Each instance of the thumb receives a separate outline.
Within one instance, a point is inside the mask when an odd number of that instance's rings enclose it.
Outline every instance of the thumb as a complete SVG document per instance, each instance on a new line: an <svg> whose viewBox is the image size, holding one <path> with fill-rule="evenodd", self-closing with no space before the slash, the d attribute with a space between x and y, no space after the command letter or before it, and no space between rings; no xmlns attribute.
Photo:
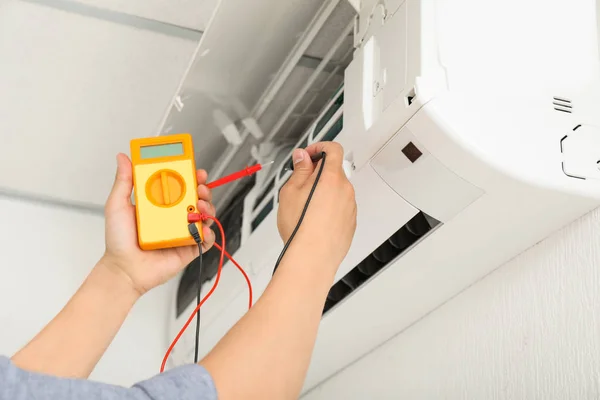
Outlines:
<svg viewBox="0 0 600 400"><path fill-rule="evenodd" d="M304 184L307 180L312 174L314 170L313 163L307 151L303 149L295 149L293 153L292 158L294 166L294 170L292 175L289 180L290 183L298 187Z"/></svg>
<svg viewBox="0 0 600 400"><path fill-rule="evenodd" d="M125 154L119 153L117 156L117 170L112 190L107 201L107 207L118 207L131 204L131 193L133 188L132 169L131 161L129 159Z"/></svg>

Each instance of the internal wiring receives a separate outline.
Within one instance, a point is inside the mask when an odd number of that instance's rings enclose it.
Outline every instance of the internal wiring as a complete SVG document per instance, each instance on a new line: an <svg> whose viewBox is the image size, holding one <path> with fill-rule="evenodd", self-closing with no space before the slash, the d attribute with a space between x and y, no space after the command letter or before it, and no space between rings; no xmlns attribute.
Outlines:
<svg viewBox="0 0 600 400"><path fill-rule="evenodd" d="M326 158L326 153L322 151L322 157L320 166L314 182L310 191L310 192L299 219L290 237L286 243L279 256L275 264L273 271L273 275L274 275L282 259L300 227L302 223L316 188L319 181L325 164Z"/></svg>

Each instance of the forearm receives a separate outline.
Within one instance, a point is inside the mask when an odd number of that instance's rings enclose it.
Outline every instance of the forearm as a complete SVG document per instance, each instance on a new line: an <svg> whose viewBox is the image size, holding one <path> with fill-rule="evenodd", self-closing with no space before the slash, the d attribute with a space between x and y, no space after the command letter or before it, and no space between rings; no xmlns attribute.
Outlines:
<svg viewBox="0 0 600 400"><path fill-rule="evenodd" d="M119 273L110 268L102 259L95 267L76 293L62 310L38 335L12 358L13 363L22 369L62 377L87 378L118 331L131 308L139 296Z"/></svg>
<svg viewBox="0 0 600 400"><path fill-rule="evenodd" d="M309 259L305 250L306 246L299 239L289 250L273 279L258 302L231 330L201 363L212 374L220 399L294 399L298 397L308 368L318 329L326 296L333 281L334 272L337 266L325 265L311 261L319 258L311 254ZM268 376L268 384L264 383Z"/></svg>

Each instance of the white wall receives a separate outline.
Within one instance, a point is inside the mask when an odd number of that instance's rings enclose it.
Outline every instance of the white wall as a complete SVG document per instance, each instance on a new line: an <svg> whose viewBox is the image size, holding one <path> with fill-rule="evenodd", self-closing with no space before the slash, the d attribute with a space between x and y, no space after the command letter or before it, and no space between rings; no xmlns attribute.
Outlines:
<svg viewBox="0 0 600 400"><path fill-rule="evenodd" d="M104 251L104 225L103 216L0 197L0 354L10 356L29 341L63 306L77 289ZM92 379L127 386L158 373L167 341L165 324L172 286L166 285L148 293L136 305L120 331L91 376Z"/></svg>
<svg viewBox="0 0 600 400"><path fill-rule="evenodd" d="M11 355L39 331L61 308L78 287L104 250L103 219L100 214L86 213L80 208L67 209L24 200L23 198L52 200L56 204L76 204L100 211L113 181L115 167L115 153L129 151L129 138L155 135L194 51L197 41L168 33L176 28L152 30L159 22L140 24L137 17L106 19L102 13L80 14L75 7L60 8L69 1L0 0L0 157L0 354ZM172 296L167 296L168 286L155 290L140 300L91 377L98 380L127 386L158 372L167 341L166 332L167 308Z"/></svg>
<svg viewBox="0 0 600 400"><path fill-rule="evenodd" d="M129 152L129 139L156 135L198 42L101 18L18 0L1 0L0 5L0 171L12 170L12 174L0 173L0 188L63 201L102 207L104 198L112 183L116 152Z"/></svg>
<svg viewBox="0 0 600 400"><path fill-rule="evenodd" d="M319 386L303 398L307 400L330 399L545 399L600 399L600 210L596 210L548 238L495 271L372 352Z"/></svg>

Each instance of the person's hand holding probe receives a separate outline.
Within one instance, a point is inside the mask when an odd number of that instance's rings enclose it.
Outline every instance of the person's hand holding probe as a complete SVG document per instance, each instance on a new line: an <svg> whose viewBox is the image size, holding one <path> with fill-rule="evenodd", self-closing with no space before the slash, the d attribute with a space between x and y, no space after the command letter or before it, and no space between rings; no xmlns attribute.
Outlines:
<svg viewBox="0 0 600 400"><path fill-rule="evenodd" d="M318 142L304 149L296 149L293 154L294 172L280 192L278 215L278 230L283 241L287 242L295 227L317 176L318 171L323 160L313 165L311 158L322 152L326 153L325 165L321 176L305 217L294 240L308 244L311 253L319 254L332 264L335 272L349 249L356 227L356 206L354 188L347 178L343 169L344 154L342 146L335 142Z"/></svg>
<svg viewBox="0 0 600 400"><path fill-rule="evenodd" d="M302 223L266 290L251 310L247 313L200 363L207 369L213 378L220 399L297 399L305 378L327 294L332 285L336 271L349 249L356 227L357 210L353 188L343 171L343 149L339 144L331 142L315 143L304 150L295 150L293 156L295 162L293 175L281 190L278 214L278 228L282 238L286 243L297 224L321 165L324 161L324 167ZM326 152L326 158L313 166L311 156L321 152Z"/></svg>

